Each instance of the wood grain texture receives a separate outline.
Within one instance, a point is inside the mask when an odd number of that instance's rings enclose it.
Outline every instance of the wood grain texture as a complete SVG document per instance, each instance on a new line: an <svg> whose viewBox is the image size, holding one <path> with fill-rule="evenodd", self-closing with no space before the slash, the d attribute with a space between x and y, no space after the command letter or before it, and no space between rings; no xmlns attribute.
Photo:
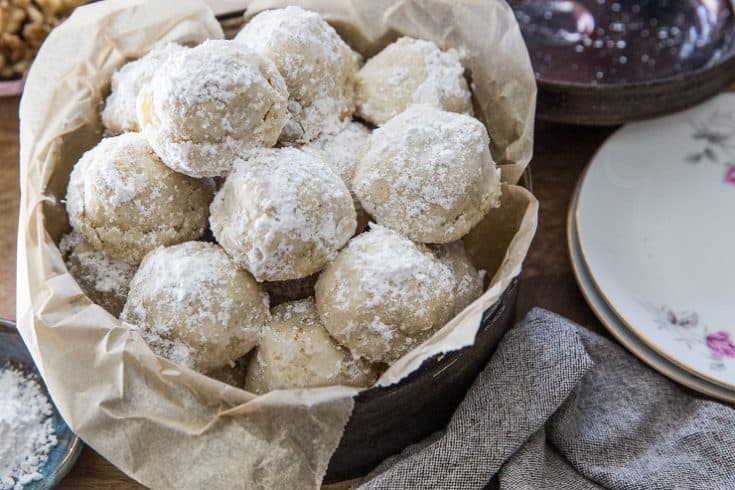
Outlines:
<svg viewBox="0 0 735 490"><path fill-rule="evenodd" d="M566 218L572 195L580 175L587 164L603 141L613 132L615 128L575 126L537 122L534 152L531 168L533 177L533 190L540 203L538 229L527 258L524 264L517 308L519 321L533 306L542 307L560 314L599 333L609 336L586 303L576 283L568 256L566 233Z"/></svg>
<svg viewBox="0 0 735 490"><path fill-rule="evenodd" d="M576 285L569 262L566 245L566 214L572 192L581 171L604 139L613 131L609 128L594 128L538 123L536 131L535 157L533 163L534 190L540 201L540 215L539 228L523 271L517 306L517 319L521 319L532 306L540 306L564 315L600 333L607 334L587 306ZM15 319L15 248L19 192L18 187L18 98L0 99L0 181L4 184L0 189L0 244L5 252L0 259L0 316ZM85 448L77 464L60 486L64 489L126 489L141 488L91 449Z"/></svg>
<svg viewBox="0 0 735 490"><path fill-rule="evenodd" d="M0 249L2 253L0 260L0 317L15 320L15 286L16 245L19 197L18 148L18 96L8 98L0 98Z"/></svg>

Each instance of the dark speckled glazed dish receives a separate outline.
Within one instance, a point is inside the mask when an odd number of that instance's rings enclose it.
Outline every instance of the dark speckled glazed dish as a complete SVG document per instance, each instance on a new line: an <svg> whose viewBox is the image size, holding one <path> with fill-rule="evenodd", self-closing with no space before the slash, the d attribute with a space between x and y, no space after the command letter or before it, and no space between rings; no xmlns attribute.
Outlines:
<svg viewBox="0 0 735 490"><path fill-rule="evenodd" d="M45 477L41 480L28 484L24 488L30 490L40 490L51 489L61 481L74 465L81 451L83 445L81 440L70 430L55 408L52 416L58 443L48 455L48 459L41 472ZM25 372L35 374L40 381L40 377L20 335L16 331L14 322L0 319L0 368L9 364Z"/></svg>
<svg viewBox="0 0 735 490"><path fill-rule="evenodd" d="M718 93L735 80L735 17L731 0L508 0L515 12L530 54L538 85L538 118L576 124L618 124L682 110Z"/></svg>

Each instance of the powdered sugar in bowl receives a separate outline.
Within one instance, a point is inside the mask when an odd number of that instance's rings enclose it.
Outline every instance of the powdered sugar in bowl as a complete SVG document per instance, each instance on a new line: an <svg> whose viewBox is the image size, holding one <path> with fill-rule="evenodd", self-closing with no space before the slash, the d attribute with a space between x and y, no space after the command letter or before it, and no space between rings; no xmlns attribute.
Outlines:
<svg viewBox="0 0 735 490"><path fill-rule="evenodd" d="M54 406L27 350L13 322L0 320L0 418L0 489L48 489L54 487L65 476L75 463L82 448L81 440L69 429Z"/></svg>

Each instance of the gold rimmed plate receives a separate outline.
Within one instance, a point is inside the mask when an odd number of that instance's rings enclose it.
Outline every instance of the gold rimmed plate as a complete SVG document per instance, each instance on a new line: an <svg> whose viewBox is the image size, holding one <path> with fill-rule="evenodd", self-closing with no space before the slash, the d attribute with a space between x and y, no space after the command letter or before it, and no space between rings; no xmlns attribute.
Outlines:
<svg viewBox="0 0 735 490"><path fill-rule="evenodd" d="M576 213L577 235L581 258L596 289L613 314L650 349L677 366L712 383L735 391L735 304L732 300L735 274L735 227L731 226L735 199L735 109L735 94L723 94L699 106L667 117L626 125L611 136L592 159L581 182Z"/></svg>
<svg viewBox="0 0 735 490"><path fill-rule="evenodd" d="M595 315L616 340L634 355L649 366L672 380L700 393L731 403L735 403L735 392L717 384L711 383L673 364L650 348L644 343L619 320L605 302L596 288L583 260L578 240L576 222L576 215L579 187L578 183L571 201L567 217L567 242L570 259L574 275L583 296ZM584 177L580 178L580 184Z"/></svg>
<svg viewBox="0 0 735 490"><path fill-rule="evenodd" d="M684 2L661 0L630 2L595 0L510 0L528 47L538 84L538 116L543 119L581 124L618 124L669 113L689 107L718 93L728 86L735 78L735 19L732 2L725 0L692 0Z"/></svg>

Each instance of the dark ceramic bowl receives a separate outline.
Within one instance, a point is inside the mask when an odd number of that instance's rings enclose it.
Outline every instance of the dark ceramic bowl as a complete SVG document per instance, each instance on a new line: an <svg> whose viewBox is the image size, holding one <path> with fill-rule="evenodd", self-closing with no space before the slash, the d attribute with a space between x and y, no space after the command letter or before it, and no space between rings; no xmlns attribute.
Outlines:
<svg viewBox="0 0 735 490"><path fill-rule="evenodd" d="M30 490L44 490L53 488L67 475L76 462L83 447L82 441L72 432L54 406L52 418L58 443L50 452L46 463L41 470L43 479L26 485L24 488ZM0 367L10 364L26 373L31 373L37 377L46 392L46 396L51 400L31 357L22 339L15 328L15 323L7 320L0 320Z"/></svg>
<svg viewBox="0 0 735 490"><path fill-rule="evenodd" d="M691 106L722 91L735 80L735 17L731 0L638 0L629 2L621 0L508 0L514 10L527 45L538 83L537 116L542 119L579 124L613 125L674 112Z"/></svg>

